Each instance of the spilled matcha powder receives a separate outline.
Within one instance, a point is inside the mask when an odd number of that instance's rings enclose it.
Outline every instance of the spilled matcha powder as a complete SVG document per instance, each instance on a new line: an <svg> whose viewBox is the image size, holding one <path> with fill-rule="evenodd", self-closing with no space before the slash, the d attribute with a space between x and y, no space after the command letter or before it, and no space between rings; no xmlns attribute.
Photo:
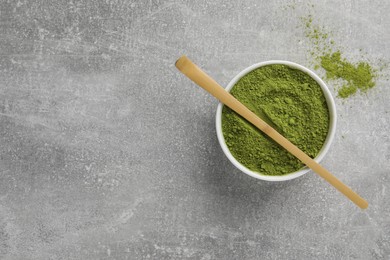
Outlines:
<svg viewBox="0 0 390 260"><path fill-rule="evenodd" d="M258 68L250 72L239 80L231 90L232 94L252 111L260 117L271 123L273 127L312 158L316 157L323 145L329 129L329 112L323 92L317 82L304 72L289 67L285 65L274 64ZM267 175L282 175L296 171L303 167L302 163L287 151L225 105L222 111L222 129L225 141L231 153L238 161L249 169Z"/></svg>
<svg viewBox="0 0 390 260"><path fill-rule="evenodd" d="M365 92L376 85L375 80L377 76L376 71L368 62L362 61L353 63L342 57L342 54L340 50L335 50L334 42L331 38L331 33L327 33L324 28L312 23L314 19L310 15L306 17L301 17L305 30L305 36L312 42L312 49L311 54L314 58L315 62L314 69L318 69L320 68L324 69L326 73L325 78L328 80L336 80L343 83L337 87L338 97L342 98L346 98L354 94L358 91Z"/></svg>
<svg viewBox="0 0 390 260"><path fill-rule="evenodd" d="M375 75L373 70L369 64L365 62L360 62L355 65L349 62L345 59L342 59L340 51L337 51L331 54L329 53L320 57L321 61L321 66L326 70L326 79L343 79L346 83L342 87L338 89L338 97L345 98L357 92L358 88L362 93L375 86L375 82L374 79Z"/></svg>

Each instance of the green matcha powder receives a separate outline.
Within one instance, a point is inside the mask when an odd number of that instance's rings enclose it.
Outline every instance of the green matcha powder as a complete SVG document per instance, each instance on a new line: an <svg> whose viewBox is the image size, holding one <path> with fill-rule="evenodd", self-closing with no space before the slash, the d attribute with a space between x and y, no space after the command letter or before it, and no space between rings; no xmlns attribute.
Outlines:
<svg viewBox="0 0 390 260"><path fill-rule="evenodd" d="M231 94L244 104L253 112L271 124L278 131L312 158L316 157L323 145L329 129L329 112L323 92L317 82L304 72L289 67L285 65L269 65L255 69L240 79L231 90ZM267 175L282 175L296 171L304 166L300 161L259 130L225 105L222 112L222 129L225 141L231 153L238 161L249 169Z"/></svg>
<svg viewBox="0 0 390 260"><path fill-rule="evenodd" d="M359 91L363 93L367 92L367 90L372 88L376 85L377 71L367 61L361 61L354 63L344 58L340 50L335 50L334 42L331 38L331 33L325 32L325 28L315 24L313 24L313 19L311 15L305 17L301 17L305 30L305 35L310 41L312 45L311 55L314 57L315 63L314 69L322 68L326 71L325 79L330 80L336 80L340 82L334 83L337 87L338 97L345 99L355 94ZM337 83L342 82L341 85Z"/></svg>

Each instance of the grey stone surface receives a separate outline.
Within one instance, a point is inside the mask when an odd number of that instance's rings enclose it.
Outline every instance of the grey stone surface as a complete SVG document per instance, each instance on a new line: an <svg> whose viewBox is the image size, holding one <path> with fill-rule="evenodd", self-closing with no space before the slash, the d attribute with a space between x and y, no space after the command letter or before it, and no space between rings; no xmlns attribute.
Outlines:
<svg viewBox="0 0 390 260"><path fill-rule="evenodd" d="M129 1L117 0L95 1L48 1L2 0L0 7L0 259L390 259L390 158L388 69L383 70L375 89L344 101L337 99L338 125L335 141L323 164L370 202L370 207L362 212L312 172L298 179L282 183L270 183L259 181L239 172L223 155L216 138L214 121L217 101L176 71L173 64L181 54L186 54L225 86L239 71L254 63L271 59L291 60L312 68L309 52L310 45L299 25L299 17L313 13L315 21L334 32L334 40L352 60L360 59L359 48L365 52L364 57L376 63L380 59L390 62L390 5L388 1L314 1L309 4L299 1ZM334 94L333 84L328 82Z"/></svg>

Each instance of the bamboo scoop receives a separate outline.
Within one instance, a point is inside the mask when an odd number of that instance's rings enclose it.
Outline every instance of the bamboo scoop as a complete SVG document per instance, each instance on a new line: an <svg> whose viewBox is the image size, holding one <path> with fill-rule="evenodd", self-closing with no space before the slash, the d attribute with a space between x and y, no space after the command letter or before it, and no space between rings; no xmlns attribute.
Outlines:
<svg viewBox="0 0 390 260"><path fill-rule="evenodd" d="M332 185L347 197L354 203L361 208L364 209L368 207L368 202L361 197L311 158L301 150L280 134L268 124L252 112L203 71L189 59L185 56L182 56L176 61L175 66L190 79L215 97L262 131L297 158Z"/></svg>

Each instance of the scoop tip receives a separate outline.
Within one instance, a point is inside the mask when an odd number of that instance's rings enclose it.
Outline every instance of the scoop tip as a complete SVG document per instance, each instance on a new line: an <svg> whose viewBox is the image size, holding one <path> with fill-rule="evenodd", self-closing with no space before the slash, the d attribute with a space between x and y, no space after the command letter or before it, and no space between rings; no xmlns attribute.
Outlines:
<svg viewBox="0 0 390 260"><path fill-rule="evenodd" d="M364 210L368 208L368 204L369 205L367 201L364 202L364 203L360 205L360 208Z"/></svg>
<svg viewBox="0 0 390 260"><path fill-rule="evenodd" d="M175 63L175 65L181 72L185 66L185 65L189 59L184 55L182 55Z"/></svg>

